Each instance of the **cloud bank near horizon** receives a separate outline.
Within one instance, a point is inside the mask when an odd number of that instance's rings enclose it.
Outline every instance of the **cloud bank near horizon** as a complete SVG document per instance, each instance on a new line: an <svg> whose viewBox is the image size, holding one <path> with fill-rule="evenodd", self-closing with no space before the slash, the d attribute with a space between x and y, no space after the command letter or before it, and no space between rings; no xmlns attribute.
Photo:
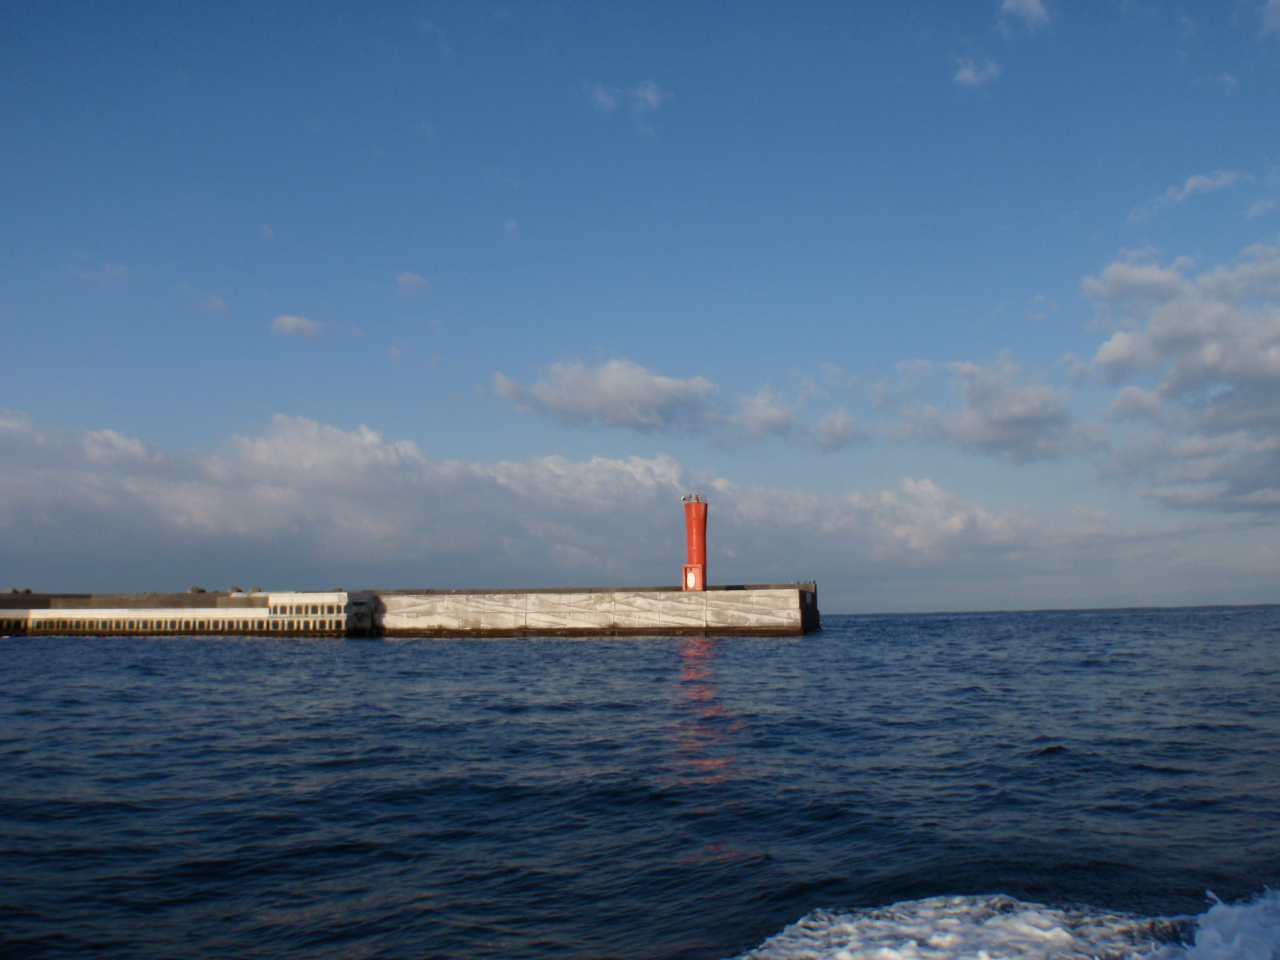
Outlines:
<svg viewBox="0 0 1280 960"><path fill-rule="evenodd" d="M170 452L107 429L74 435L40 428L22 413L0 415L0 577L36 589L181 589L188 585L326 588L372 586L476 587L672 583L683 559L679 496L695 488L712 497L713 582L769 582L816 578L824 586L829 610L975 608L993 605L1078 605L1106 585L1106 573L1145 557L1154 578L1178 553L1159 531L1128 530L1096 517L1068 528L1047 520L1005 512L955 496L930 479L903 478L895 489L824 494L738 485L725 478L693 476L673 457L571 460L560 457L489 463L431 459L413 442L390 440L365 426L350 432L302 418L278 416L261 435L232 438L217 451Z"/></svg>

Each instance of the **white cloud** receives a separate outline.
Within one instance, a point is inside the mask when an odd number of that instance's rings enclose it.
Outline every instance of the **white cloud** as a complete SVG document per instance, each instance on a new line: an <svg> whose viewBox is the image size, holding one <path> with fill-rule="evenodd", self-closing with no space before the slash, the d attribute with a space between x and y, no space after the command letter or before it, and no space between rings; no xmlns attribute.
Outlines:
<svg viewBox="0 0 1280 960"><path fill-rule="evenodd" d="M617 106L619 95L621 91L616 88L607 86L601 83L597 82L589 85L586 89L588 97L596 108L606 114L610 112Z"/></svg>
<svg viewBox="0 0 1280 960"><path fill-rule="evenodd" d="M1235 510L1275 510L1280 502L1280 246L1259 245L1247 249L1237 263L1192 274L1190 261L1181 258L1170 265L1116 263L1083 284L1102 316L1121 326L1098 350L1093 364L1113 379L1144 377L1154 388L1126 387L1114 398L1112 416L1150 416L1165 424L1161 429L1127 439L1109 463L1116 475L1147 480L1152 495L1169 505ZM1135 274L1152 282L1132 283Z"/></svg>
<svg viewBox="0 0 1280 960"><path fill-rule="evenodd" d="M1097 278L1089 277L1082 281L1081 288L1086 296L1096 301L1104 301L1115 304L1129 304L1137 302L1159 302L1177 296L1183 288L1183 272L1193 265L1188 258L1178 258L1168 268L1127 258L1108 265Z"/></svg>
<svg viewBox="0 0 1280 960"><path fill-rule="evenodd" d="M1240 174L1230 171L1217 171L1211 174L1192 175L1180 186L1171 187L1143 207L1133 210L1127 219L1134 222L1142 222L1148 220L1163 209L1179 204L1194 195L1218 191L1232 186L1242 178Z"/></svg>
<svg viewBox="0 0 1280 960"><path fill-rule="evenodd" d="M1239 174L1231 171L1218 171L1208 175L1195 175L1188 178L1181 188L1171 188L1165 195L1174 202L1181 202L1190 196L1198 193L1211 192L1231 186L1239 179Z"/></svg>
<svg viewBox="0 0 1280 960"><path fill-rule="evenodd" d="M1224 73L1216 77L1213 81L1223 93L1228 94L1233 93L1237 88L1239 84L1238 76L1228 73Z"/></svg>
<svg viewBox="0 0 1280 960"><path fill-rule="evenodd" d="M1005 458L1017 463L1054 458L1100 446L1103 439L1101 426L1094 423L1075 424L1069 407L1070 392L1043 384L1019 382L1020 367L1004 358L992 368L968 362L950 364L963 405L957 410L945 410L932 406L903 412L907 422L902 435L916 439L948 440L963 448Z"/></svg>
<svg viewBox="0 0 1280 960"><path fill-rule="evenodd" d="M1072 382L1077 387L1081 385L1088 379L1089 365L1073 352L1064 353L1058 360L1057 364L1065 367Z"/></svg>
<svg viewBox="0 0 1280 960"><path fill-rule="evenodd" d="M971 58L957 58L956 63L957 69L953 78L955 82L965 86L978 87L998 77L1002 71L1000 65L991 59L987 59L980 64Z"/></svg>
<svg viewBox="0 0 1280 960"><path fill-rule="evenodd" d="M1247 213L1246 219L1250 220L1268 213L1276 209L1278 205L1278 201L1274 198L1265 198L1254 202Z"/></svg>
<svg viewBox="0 0 1280 960"><path fill-rule="evenodd" d="M614 360L593 368L580 364L553 364L546 377L528 389L498 373L493 376L492 387L498 396L522 409L546 413L568 423L596 421L605 425L627 427L644 432L666 430L680 425L693 426L706 419L709 412L708 400L716 387L702 377L679 379L662 376L628 360Z"/></svg>
<svg viewBox="0 0 1280 960"><path fill-rule="evenodd" d="M135 438L130 438L109 429L85 432L82 437L83 450L86 461L95 464L111 464L127 462L143 463L158 459L159 455L147 449L146 445Z"/></svg>
<svg viewBox="0 0 1280 960"><path fill-rule="evenodd" d="M637 84L631 91L631 96L633 109L637 111L656 111L669 96L659 85L648 79Z"/></svg>
<svg viewBox="0 0 1280 960"><path fill-rule="evenodd" d="M1032 307L1027 313L1028 318L1033 320L1042 321L1048 318L1049 314L1058 311L1062 305L1042 294L1037 294L1032 299Z"/></svg>
<svg viewBox="0 0 1280 960"><path fill-rule="evenodd" d="M278 315L272 322L272 329L280 333L293 334L313 338L323 329L323 324L304 317L289 315Z"/></svg>
<svg viewBox="0 0 1280 960"><path fill-rule="evenodd" d="M1280 33L1280 0L1266 0L1260 11L1261 21L1261 34L1265 36L1272 33Z"/></svg>
<svg viewBox="0 0 1280 960"><path fill-rule="evenodd" d="M915 391L923 380L933 373L933 365L930 361L922 359L914 359L897 363L895 367L899 375L897 383L884 380L878 381L873 384L870 391L873 403L879 408L886 409L900 403L903 397Z"/></svg>
<svg viewBox="0 0 1280 960"><path fill-rule="evenodd" d="M733 436L749 439L789 435L799 427L797 415L805 394L792 404L764 385L757 393L738 395L736 410L730 410L717 396L717 385L700 376L682 379L663 376L629 360L613 360L592 368L580 363L559 363L551 365L542 379L527 387L499 372L490 380L493 393L523 413L538 412L569 424L595 422L605 426L627 428L647 433L681 430L718 434L723 440Z"/></svg>
<svg viewBox="0 0 1280 960"><path fill-rule="evenodd" d="M841 406L828 412L818 419L811 430L818 446L825 450L838 450L869 439L869 433L859 426L855 418Z"/></svg>
<svg viewBox="0 0 1280 960"><path fill-rule="evenodd" d="M1121 389L1112 400L1108 410L1109 417L1116 420L1122 420L1146 417L1158 417L1162 411L1163 405L1159 396L1154 393L1133 385L1129 385Z"/></svg>
<svg viewBox="0 0 1280 960"><path fill-rule="evenodd" d="M739 396L740 412L730 420L750 437L760 437L767 434L786 435L792 430L795 418L795 408L783 401L766 386L755 394Z"/></svg>
<svg viewBox="0 0 1280 960"><path fill-rule="evenodd" d="M1000 10L1003 15L1021 19L1027 27L1034 30L1047 25L1050 20L1050 15L1042 0L1002 0Z"/></svg>
<svg viewBox="0 0 1280 960"><path fill-rule="evenodd" d="M1094 357L1094 363L1103 370L1109 380L1114 381L1128 372L1149 364L1151 360L1139 356L1139 344L1132 332L1125 330L1121 330L1116 332L1099 347Z"/></svg>
<svg viewBox="0 0 1280 960"><path fill-rule="evenodd" d="M421 276L407 270L398 275L396 280L397 288L404 294L414 294L424 292L430 287L429 281Z"/></svg>
<svg viewBox="0 0 1280 960"><path fill-rule="evenodd" d="M586 87L587 97L598 112L605 115L612 114L617 107L623 104L629 105L633 122L641 132L651 132L645 116L656 113L672 95L653 80L644 80L626 88L596 82Z"/></svg>

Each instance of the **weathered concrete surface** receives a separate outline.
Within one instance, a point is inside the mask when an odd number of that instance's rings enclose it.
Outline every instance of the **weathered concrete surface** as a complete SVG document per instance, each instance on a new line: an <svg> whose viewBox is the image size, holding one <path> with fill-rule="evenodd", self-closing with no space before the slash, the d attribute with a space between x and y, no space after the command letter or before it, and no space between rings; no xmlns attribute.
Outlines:
<svg viewBox="0 0 1280 960"><path fill-rule="evenodd" d="M248 594L14 595L23 605L0 605L0 635L210 635L452 637L725 635L798 636L819 628L816 583L774 585L713 587L705 591L685 591L677 587L604 589L598 588L503 591L346 591Z"/></svg>
<svg viewBox="0 0 1280 960"><path fill-rule="evenodd" d="M387 636L425 637L584 636L615 635L724 635L797 636L810 632L820 626L814 583L709 589L705 591L685 591L678 588L480 592L380 593L374 616L376 630Z"/></svg>

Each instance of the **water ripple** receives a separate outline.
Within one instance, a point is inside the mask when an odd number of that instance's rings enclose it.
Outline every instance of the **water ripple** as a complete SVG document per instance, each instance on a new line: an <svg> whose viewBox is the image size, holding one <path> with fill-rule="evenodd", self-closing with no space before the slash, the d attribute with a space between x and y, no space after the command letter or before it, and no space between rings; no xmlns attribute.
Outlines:
<svg viewBox="0 0 1280 960"><path fill-rule="evenodd" d="M1002 893L1022 900L1160 915L1198 912L1206 887L1232 899L1280 882L1280 708L1280 609L1237 609L827 618L824 631L803 640L710 639L345 642L38 638L0 641L0 946L5 957L419 957L714 958L744 952L814 909L864 909L940 895Z"/></svg>

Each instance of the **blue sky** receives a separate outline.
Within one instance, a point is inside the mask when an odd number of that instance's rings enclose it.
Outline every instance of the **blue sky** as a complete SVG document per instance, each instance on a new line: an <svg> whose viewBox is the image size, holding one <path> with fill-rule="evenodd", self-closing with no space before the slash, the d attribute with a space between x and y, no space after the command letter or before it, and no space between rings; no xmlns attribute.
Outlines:
<svg viewBox="0 0 1280 960"><path fill-rule="evenodd" d="M697 488L712 498L712 582L819 578L827 610L867 610L1280 601L1280 143L1280 0L1203 3L977 0L880 4L40 4L0 8L0 316L8 361L0 399L0 579L44 589L162 589L263 579L263 586L477 586L668 582L680 573L678 493Z"/></svg>

